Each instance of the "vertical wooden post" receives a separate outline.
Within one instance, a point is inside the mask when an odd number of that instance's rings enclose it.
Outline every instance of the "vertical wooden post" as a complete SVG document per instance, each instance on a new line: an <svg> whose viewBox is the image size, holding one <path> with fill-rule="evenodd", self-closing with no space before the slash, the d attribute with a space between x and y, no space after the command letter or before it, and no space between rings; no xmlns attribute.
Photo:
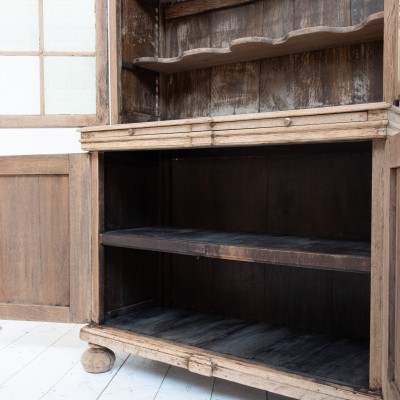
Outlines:
<svg viewBox="0 0 400 400"><path fill-rule="evenodd" d="M120 76L121 65L120 24L120 2L116 0L110 0L109 5L109 37L110 47L109 45L110 53L110 94L111 124L119 124L120 110L120 97L121 93Z"/></svg>
<svg viewBox="0 0 400 400"><path fill-rule="evenodd" d="M91 198L92 238L92 315L91 320L99 324L103 319L104 311L102 305L102 298L103 300L102 290L104 282L103 271L103 250L99 243L99 235L104 229L104 221L103 214L104 210L103 203L103 156L97 152L91 154L91 177L92 187Z"/></svg>
<svg viewBox="0 0 400 400"><path fill-rule="evenodd" d="M399 64L398 55L399 17L399 0L384 0L384 62L383 85L383 100L389 103L392 103L399 98Z"/></svg>
<svg viewBox="0 0 400 400"><path fill-rule="evenodd" d="M382 140L373 141L372 154L372 210L371 233L371 280L370 339L370 369L369 380L371 389L381 389L382 381L382 297L382 262L384 255L384 216L385 200L384 196L385 190L384 184L385 172L385 160L386 156L385 147L386 142Z"/></svg>

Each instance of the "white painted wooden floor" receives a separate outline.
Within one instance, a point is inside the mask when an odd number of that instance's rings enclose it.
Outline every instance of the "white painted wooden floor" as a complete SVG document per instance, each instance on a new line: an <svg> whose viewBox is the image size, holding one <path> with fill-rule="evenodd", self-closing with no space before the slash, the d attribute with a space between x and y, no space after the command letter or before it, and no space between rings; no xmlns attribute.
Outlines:
<svg viewBox="0 0 400 400"><path fill-rule="evenodd" d="M90 374L85 372L80 363L80 356L88 346L79 339L79 331L82 325L68 324L0 320L0 400L49 400L60 399L83 400L107 399L118 400L240 400L283 400L287 398L270 394L263 391L217 379L200 376L175 367L119 352L116 353L116 363L110 372L102 374Z"/></svg>

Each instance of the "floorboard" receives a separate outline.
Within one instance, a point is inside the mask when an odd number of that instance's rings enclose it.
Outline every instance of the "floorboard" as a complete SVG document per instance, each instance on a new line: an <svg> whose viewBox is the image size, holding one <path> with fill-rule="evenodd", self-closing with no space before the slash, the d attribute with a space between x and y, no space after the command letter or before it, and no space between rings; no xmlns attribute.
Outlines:
<svg viewBox="0 0 400 400"><path fill-rule="evenodd" d="M25 321L8 321L0 320L0 351L5 348L19 339L23 336L27 334L33 329L39 325L39 322Z"/></svg>
<svg viewBox="0 0 400 400"><path fill-rule="evenodd" d="M0 371L0 385L3 385L39 356L70 330L73 328L73 325L67 324L59 324L43 323L34 328L27 334L21 337L5 348L0 352L1 356Z"/></svg>
<svg viewBox="0 0 400 400"><path fill-rule="evenodd" d="M87 344L81 341L78 334L81 325L69 324L28 322L0 320L0 399L15 400L98 400L110 399L163 400L187 399L192 400L286 400L280 397L275 397L263 391L217 379L200 376L178 368L125 353L116 352L116 361L112 370L103 374L89 374L84 371L80 363L81 354L87 348Z"/></svg>
<svg viewBox="0 0 400 400"><path fill-rule="evenodd" d="M189 371L175 367L170 367L167 375L155 398L157 400L170 400L174 399L185 400L199 400L210 399L214 382L214 379L191 373Z"/></svg>

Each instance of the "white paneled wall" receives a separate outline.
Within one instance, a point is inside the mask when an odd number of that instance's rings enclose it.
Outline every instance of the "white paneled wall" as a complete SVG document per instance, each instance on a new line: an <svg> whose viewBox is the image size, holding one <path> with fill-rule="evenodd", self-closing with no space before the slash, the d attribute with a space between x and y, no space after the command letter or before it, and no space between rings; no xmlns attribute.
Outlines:
<svg viewBox="0 0 400 400"><path fill-rule="evenodd" d="M67 128L63 129L59 128L49 129L0 129L0 156L11 155L53 154L73 153L77 153L81 152L78 132L73 128Z"/></svg>

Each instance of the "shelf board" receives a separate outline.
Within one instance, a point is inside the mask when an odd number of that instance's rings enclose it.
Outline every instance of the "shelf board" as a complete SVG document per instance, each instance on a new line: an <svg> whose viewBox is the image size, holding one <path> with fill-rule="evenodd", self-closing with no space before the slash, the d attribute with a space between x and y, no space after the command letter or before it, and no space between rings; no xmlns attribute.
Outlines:
<svg viewBox="0 0 400 400"><path fill-rule="evenodd" d="M132 314L107 321L104 326L94 325L82 328L81 338L102 345L102 338L106 338L108 346L122 344L126 351L179 366L204 375L219 377L228 369L240 371L238 381L244 384L250 375L262 389L274 391L283 385L269 386L273 382L297 385L298 390L307 389L325 393L328 398L371 399L374 394L365 392L368 387L369 347L368 343L330 335L276 326L263 322L256 322L209 314L171 308L149 307L137 311ZM354 392L355 388L362 389L365 393ZM326 386L319 386L324 382Z"/></svg>
<svg viewBox="0 0 400 400"><path fill-rule="evenodd" d="M125 247L146 250L240 261L263 263L320 269L353 272L370 273L371 264L370 259L370 244L366 242L328 240L288 236L227 232L206 231L193 229L181 229L158 227L148 227L106 232L101 235L101 243L106 246Z"/></svg>
<svg viewBox="0 0 400 400"><path fill-rule="evenodd" d="M248 37L233 40L227 48L201 48L184 51L180 56L171 58L141 57L133 60L134 65L157 72L170 74L185 71L212 67L227 64L281 56L333 47L337 47L376 40L383 39L383 28L384 20L382 11L369 16L361 23L353 26L343 27L337 27L319 26L301 29L289 32L285 37L274 39L262 37Z"/></svg>

